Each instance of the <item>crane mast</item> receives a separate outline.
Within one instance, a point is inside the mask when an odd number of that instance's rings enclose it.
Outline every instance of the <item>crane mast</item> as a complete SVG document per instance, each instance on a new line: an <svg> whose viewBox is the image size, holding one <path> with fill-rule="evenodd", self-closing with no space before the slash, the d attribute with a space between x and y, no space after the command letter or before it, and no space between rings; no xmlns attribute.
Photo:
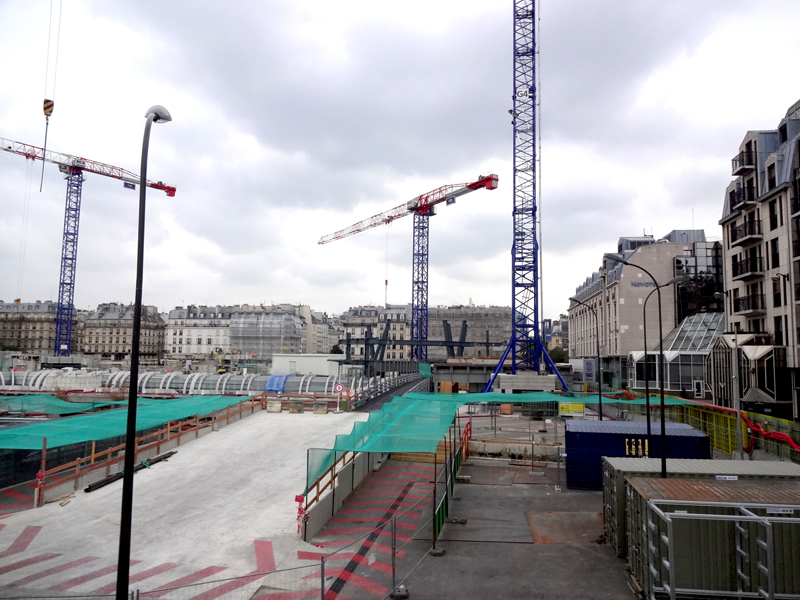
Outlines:
<svg viewBox="0 0 800 600"><path fill-rule="evenodd" d="M54 356L69 356L71 351L72 327L74 312L74 294L83 174L87 172L118 179L128 184L141 184L141 178L134 173L118 167L80 157L48 150L35 146L11 140L0 138L0 147L3 151L18 155L30 160L40 160L58 165L60 171L64 173L67 185L63 234L56 323ZM147 180L145 186L164 191L170 197L175 197L176 187L159 182Z"/></svg>
<svg viewBox="0 0 800 600"><path fill-rule="evenodd" d="M513 131L513 232L512 255L512 335L507 348L483 391L489 391L510 352L512 357L512 373L516 374L518 369L540 371L542 360L559 379L565 390L568 386L548 354L541 340L539 313L540 280L539 275L539 245L537 235L537 142L536 35L535 0L514 0L513 71L513 107L511 111Z"/></svg>
<svg viewBox="0 0 800 600"><path fill-rule="evenodd" d="M510 344L512 356L512 373L519 368L539 371L542 348L539 330L538 298L539 294L536 185L537 158L536 153L536 51L535 28L535 0L514 0L514 31L513 108L511 112L513 129L513 222L512 267L513 288L512 299L512 339Z"/></svg>

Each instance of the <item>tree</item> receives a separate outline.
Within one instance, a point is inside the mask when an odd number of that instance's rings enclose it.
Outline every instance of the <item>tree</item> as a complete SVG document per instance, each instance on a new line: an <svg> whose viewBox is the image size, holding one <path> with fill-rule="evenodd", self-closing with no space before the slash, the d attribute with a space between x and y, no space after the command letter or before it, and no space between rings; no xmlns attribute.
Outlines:
<svg viewBox="0 0 800 600"><path fill-rule="evenodd" d="M554 363L564 363L568 361L569 357L567 352L561 346L557 346L548 352L550 356Z"/></svg>
<svg viewBox="0 0 800 600"><path fill-rule="evenodd" d="M335 344L331 349L329 353L330 354L344 354L343 350L340 348L338 344Z"/></svg>

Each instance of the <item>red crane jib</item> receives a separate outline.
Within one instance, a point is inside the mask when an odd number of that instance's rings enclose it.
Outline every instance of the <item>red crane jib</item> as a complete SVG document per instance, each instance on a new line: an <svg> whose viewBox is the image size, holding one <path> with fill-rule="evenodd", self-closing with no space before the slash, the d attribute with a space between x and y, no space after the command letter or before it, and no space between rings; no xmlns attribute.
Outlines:
<svg viewBox="0 0 800 600"><path fill-rule="evenodd" d="M353 235L374 227L390 223L395 220L413 213L429 214L433 206L452 198L483 188L493 190L498 187L498 177L495 173L488 176L482 176L472 182L446 185L416 197L405 203L386 211L373 216L332 234L321 237L318 244L324 244Z"/></svg>
<svg viewBox="0 0 800 600"><path fill-rule="evenodd" d="M135 184L139 184L141 180L138 175L125 169L96 161L68 154L47 150L32 145L0 138L0 149L23 157L30 160L41 160L59 165L59 167L72 170L76 169L109 177ZM177 187L158 182L147 180L146 185L151 188L164 191L170 197L175 197Z"/></svg>

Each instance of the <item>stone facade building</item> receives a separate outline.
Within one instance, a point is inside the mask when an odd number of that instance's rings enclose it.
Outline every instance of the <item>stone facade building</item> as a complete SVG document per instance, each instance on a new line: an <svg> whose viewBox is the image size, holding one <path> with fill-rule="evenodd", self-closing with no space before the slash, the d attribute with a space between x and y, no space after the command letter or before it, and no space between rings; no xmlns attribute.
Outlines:
<svg viewBox="0 0 800 600"><path fill-rule="evenodd" d="M86 318L83 329L83 350L85 355L99 355L103 359L118 361L129 360L132 349L134 306L115 303L102 304ZM157 308L153 306L142 306L140 337L140 365L159 365L164 357L164 342L166 325L161 318Z"/></svg>

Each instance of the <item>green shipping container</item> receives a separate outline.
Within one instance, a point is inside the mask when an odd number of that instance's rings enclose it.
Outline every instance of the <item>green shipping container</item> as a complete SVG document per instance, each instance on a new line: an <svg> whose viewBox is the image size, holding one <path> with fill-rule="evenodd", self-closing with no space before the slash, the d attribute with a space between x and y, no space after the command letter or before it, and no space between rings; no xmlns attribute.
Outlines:
<svg viewBox="0 0 800 600"><path fill-rule="evenodd" d="M606 536L620 558L625 558L627 551L625 478L630 476L649 477L658 477L661 471L661 459L645 458L603 457L603 481L604 519ZM793 479L800 480L800 465L788 462L770 461L699 460L691 459L667 459L667 473L670 478L715 479L719 477L736 477L740 479Z"/></svg>
<svg viewBox="0 0 800 600"><path fill-rule="evenodd" d="M628 567L636 583L648 596L686 598L705 596L722 599L760 596L771 591L777 595L800 594L800 481L780 481L653 479L630 477L626 483L627 497Z"/></svg>

